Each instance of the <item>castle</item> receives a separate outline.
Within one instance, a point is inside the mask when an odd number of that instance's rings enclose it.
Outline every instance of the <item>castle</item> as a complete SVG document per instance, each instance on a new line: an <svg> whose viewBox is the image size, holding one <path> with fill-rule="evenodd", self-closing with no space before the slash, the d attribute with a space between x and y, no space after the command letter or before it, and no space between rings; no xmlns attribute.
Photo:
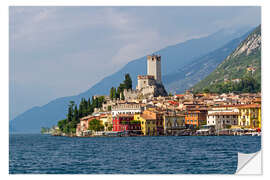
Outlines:
<svg viewBox="0 0 270 180"><path fill-rule="evenodd" d="M124 90L124 96L126 100L130 99L143 98L152 97L163 96L167 96L167 93L162 83L161 78L161 56L157 55L150 55L148 56L147 57L147 75L138 75L137 79L138 81L137 85L136 90Z"/></svg>

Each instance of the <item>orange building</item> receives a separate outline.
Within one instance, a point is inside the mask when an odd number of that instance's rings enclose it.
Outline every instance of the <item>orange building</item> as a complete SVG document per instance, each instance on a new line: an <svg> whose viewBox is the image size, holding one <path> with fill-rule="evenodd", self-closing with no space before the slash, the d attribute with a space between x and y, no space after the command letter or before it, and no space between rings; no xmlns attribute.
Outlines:
<svg viewBox="0 0 270 180"><path fill-rule="evenodd" d="M207 109L205 108L191 108L193 109L188 109L185 115L185 124L188 126L194 127L198 127L202 125L206 125L207 123L206 124L207 114Z"/></svg>

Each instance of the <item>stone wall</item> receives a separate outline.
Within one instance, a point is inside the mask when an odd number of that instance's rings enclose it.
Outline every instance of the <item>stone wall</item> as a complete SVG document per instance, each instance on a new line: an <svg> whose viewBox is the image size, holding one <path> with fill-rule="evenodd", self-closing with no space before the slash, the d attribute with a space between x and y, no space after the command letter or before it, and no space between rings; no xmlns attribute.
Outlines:
<svg viewBox="0 0 270 180"><path fill-rule="evenodd" d="M133 90L129 89L129 90L126 89L125 88L123 93L126 101L127 100L137 99L139 93L138 90Z"/></svg>

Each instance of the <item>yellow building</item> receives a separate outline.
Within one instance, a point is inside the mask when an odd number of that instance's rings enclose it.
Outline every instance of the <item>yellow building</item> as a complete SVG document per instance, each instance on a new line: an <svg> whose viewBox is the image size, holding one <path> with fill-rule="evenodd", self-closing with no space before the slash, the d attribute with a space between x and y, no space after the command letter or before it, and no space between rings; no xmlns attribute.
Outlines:
<svg viewBox="0 0 270 180"><path fill-rule="evenodd" d="M103 127L104 125L104 131L112 131L112 115L110 114L104 114L100 115L100 122L101 120Z"/></svg>
<svg viewBox="0 0 270 180"><path fill-rule="evenodd" d="M240 106L238 107L240 115L238 117L238 125L242 127L251 128L261 128L261 105L259 104L247 104L249 105Z"/></svg>
<svg viewBox="0 0 270 180"><path fill-rule="evenodd" d="M157 135L157 132L156 119L153 118L153 117L145 115L146 114L135 114L134 116L134 120L137 120L141 122L141 130L143 135L148 136L153 136Z"/></svg>
<svg viewBox="0 0 270 180"><path fill-rule="evenodd" d="M164 134L167 135L172 135L177 133L185 124L185 115L183 114L177 114L174 112L165 112L163 116L163 122Z"/></svg>

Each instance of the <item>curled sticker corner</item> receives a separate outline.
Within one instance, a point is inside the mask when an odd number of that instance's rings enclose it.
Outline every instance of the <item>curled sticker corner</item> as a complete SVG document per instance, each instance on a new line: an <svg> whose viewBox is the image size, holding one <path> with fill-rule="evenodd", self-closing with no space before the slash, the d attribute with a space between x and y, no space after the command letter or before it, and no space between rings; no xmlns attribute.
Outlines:
<svg viewBox="0 0 270 180"><path fill-rule="evenodd" d="M239 153L238 151L238 164L237 169L235 174L244 175L260 175L262 174L261 159L261 150L255 153L246 154L244 153Z"/></svg>

